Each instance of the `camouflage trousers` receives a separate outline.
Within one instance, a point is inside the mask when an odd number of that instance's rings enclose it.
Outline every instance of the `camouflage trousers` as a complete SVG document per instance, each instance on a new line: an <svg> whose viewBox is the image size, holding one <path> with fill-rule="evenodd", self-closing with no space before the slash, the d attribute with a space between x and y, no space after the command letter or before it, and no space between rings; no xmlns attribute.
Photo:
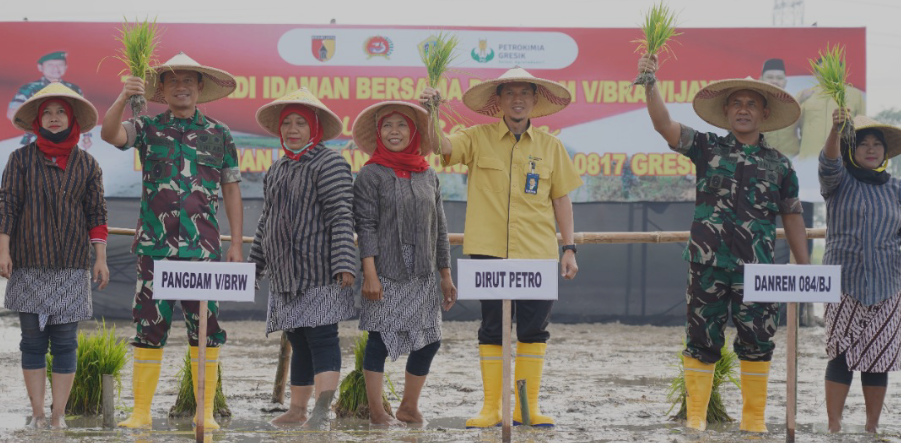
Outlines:
<svg viewBox="0 0 901 443"><path fill-rule="evenodd" d="M731 307L731 318L738 331L733 346L736 353L741 360L750 361L770 361L775 347L772 338L776 332L779 321L779 303L743 303L743 269L731 270L691 262L688 277L687 302L686 347L683 354L706 363L714 363L720 359L725 340L724 331Z"/></svg>
<svg viewBox="0 0 901 443"><path fill-rule="evenodd" d="M136 334L132 343L135 347L150 348L159 348L164 347L167 341L172 322L173 310L178 301L160 300L153 300L153 282L154 260L190 260L175 258L159 258L143 255L138 255L136 292L133 308L133 320L136 325ZM222 329L218 321L218 302L208 301L207 333L207 347L217 347L223 345L226 341L226 331ZM180 301L188 334L188 339L191 346L198 346L199 302L195 301Z"/></svg>

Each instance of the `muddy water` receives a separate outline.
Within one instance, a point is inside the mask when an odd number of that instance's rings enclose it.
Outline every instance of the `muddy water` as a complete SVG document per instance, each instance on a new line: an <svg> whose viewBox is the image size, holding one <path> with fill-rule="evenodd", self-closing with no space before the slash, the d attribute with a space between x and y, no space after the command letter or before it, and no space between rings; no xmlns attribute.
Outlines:
<svg viewBox="0 0 901 443"><path fill-rule="evenodd" d="M552 340L549 346L541 399L542 412L556 418L559 427L550 431L515 429L514 441L539 442L629 441L652 442L731 442L735 441L784 442L785 373L784 333L779 332L771 379L767 422L772 434L760 436L739 433L737 422L715 427L702 434L687 432L677 423L669 421L666 388L672 376L682 338L682 328L599 324L551 325ZM230 322L225 325L230 339L221 356L229 405L235 417L223 423L223 430L212 433L211 441L248 442L330 441L339 442L480 442L500 440L500 430L464 430L465 419L480 410L481 388L476 339L477 323L468 322L444 323L444 338L422 397L421 409L429 424L405 429L377 429L360 420L332 420L330 432L314 432L272 427L267 422L280 413L270 401L277 359L279 335L264 336L262 322ZM169 420L166 413L175 399L175 375L187 345L184 324L176 322L164 358L164 367L153 406L154 425L152 431L103 430L99 418L70 418L67 432L29 431L22 429L30 412L20 370L18 317L7 311L0 311L0 418L0 441L73 442L193 442L190 420ZM901 441L901 396L895 395L891 385L883 414L880 441L862 433L865 416L858 380L854 382L845 415L845 434L827 436L822 381L825 362L822 327L801 329L800 348L797 442L838 442ZM353 321L340 324L345 374L352 368L351 341L358 332ZM117 421L125 418L132 403L130 388L131 363L123 374L124 389L117 401ZM723 391L729 414L740 419L741 391L728 385ZM394 379L399 395L403 390L404 358L386 365L387 374ZM133 331L130 323L116 323L118 335L125 338ZM84 322L83 329L94 328L92 322ZM396 408L399 399L391 398Z"/></svg>

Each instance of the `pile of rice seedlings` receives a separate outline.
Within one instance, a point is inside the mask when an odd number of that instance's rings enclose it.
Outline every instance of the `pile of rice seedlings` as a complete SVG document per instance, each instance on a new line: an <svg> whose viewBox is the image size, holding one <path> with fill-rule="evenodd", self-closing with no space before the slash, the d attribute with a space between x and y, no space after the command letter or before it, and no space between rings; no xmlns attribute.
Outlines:
<svg viewBox="0 0 901 443"><path fill-rule="evenodd" d="M821 94L833 99L839 108L843 109L847 107L846 95L848 73L845 55L845 48L839 44L832 46L827 44L826 50L819 52L819 59L809 59L811 71L818 82ZM853 150L856 145L856 138L853 123L850 119L844 122L840 129L842 140Z"/></svg>
<svg viewBox="0 0 901 443"><path fill-rule="evenodd" d="M422 53L423 62L426 66L429 87L438 90L440 81L443 79L451 64L456 58L456 51L459 41L456 35L450 35L443 33L439 33L435 38L434 43L429 46L427 50ZM444 103L437 95L433 100L426 104L430 114L430 129L436 140L441 140L441 133L440 118L448 115L445 108Z"/></svg>
<svg viewBox="0 0 901 443"><path fill-rule="evenodd" d="M151 66L156 64L155 51L158 46L161 31L157 24L155 18L152 23L147 20L130 24L126 19L116 40L122 44L114 58L124 63L128 67L121 72L128 72L131 76L138 77L146 81L146 73L150 70ZM129 105L135 117L146 108L146 99L140 95L134 95L129 98Z"/></svg>
<svg viewBox="0 0 901 443"><path fill-rule="evenodd" d="M727 338L721 352L721 359L715 364L713 386L707 412L707 423L722 423L735 421L728 414L722 399L720 388L728 382L730 382L740 389L741 384L737 372L739 361L738 357L728 344L732 341ZM682 354L681 349L677 355L678 362L676 366L679 371L676 377L672 380L668 389L667 398L672 404L668 414L678 405L679 409L677 413L669 418L673 420L683 420L687 418L686 392Z"/></svg>
<svg viewBox="0 0 901 443"><path fill-rule="evenodd" d="M370 419L370 413L362 365L369 333L358 336L354 346L355 369L346 376L339 386L339 396L334 408L338 418L349 418ZM383 391L382 401L385 411L394 418L393 410L387 396ZM385 379L391 393L397 398L394 386L389 377L385 373Z"/></svg>
<svg viewBox="0 0 901 443"><path fill-rule="evenodd" d="M194 417L197 407L192 380L192 372L189 349L185 354L182 366L177 375L178 381L178 394L175 403L169 410L169 417L174 418L179 418ZM218 375L216 391L214 399L214 417L218 419L222 417L231 417L231 412L226 402L226 398L222 389L222 367L220 362L218 369Z"/></svg>
<svg viewBox="0 0 901 443"><path fill-rule="evenodd" d="M644 35L642 39L634 40L633 43L639 43L636 51L644 54L657 55L667 54L675 56L669 44L670 39L683 34L676 32L676 14L662 2L654 6L645 14L644 21L640 26ZM650 72L641 72L632 84L650 86L656 82L656 76Z"/></svg>
<svg viewBox="0 0 901 443"><path fill-rule="evenodd" d="M104 320L96 330L88 335L80 331L77 338L78 343L77 354L77 367L71 392L66 407L66 413L70 415L94 415L102 413L102 375L111 374L116 382L116 397L121 390L121 383L120 374L127 360L129 344L127 340L117 340L115 336L115 325L108 329ZM46 357L48 376L52 382L52 356L48 353Z"/></svg>

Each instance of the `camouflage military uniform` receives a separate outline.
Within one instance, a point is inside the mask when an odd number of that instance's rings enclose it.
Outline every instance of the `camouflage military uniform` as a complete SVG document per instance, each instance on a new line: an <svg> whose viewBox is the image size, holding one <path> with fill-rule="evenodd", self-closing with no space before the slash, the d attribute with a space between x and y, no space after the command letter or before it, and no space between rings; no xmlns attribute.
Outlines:
<svg viewBox="0 0 901 443"><path fill-rule="evenodd" d="M750 361L770 361L774 347L772 340L778 324L778 304L756 303L743 304L743 265L747 263L773 263L777 215L801 213L797 175L786 157L768 145L762 134L759 146L741 145L732 134L722 138L713 133L701 133L683 125L679 146L672 149L690 158L697 167L697 183L696 204L689 243L683 257L690 262L687 296L687 347L683 354L707 363L718 361L724 341L724 329L731 304L733 321L738 329L734 348L740 359Z"/></svg>
<svg viewBox="0 0 901 443"><path fill-rule="evenodd" d="M41 77L39 80L28 83L19 88L13 99L9 104L9 108L17 108L30 98L37 92L52 83L46 77ZM26 132L20 142L23 146L31 143L36 140L36 135ZM81 89L75 84L61 80L60 83L76 92L80 95L84 95Z"/></svg>
<svg viewBox="0 0 901 443"><path fill-rule="evenodd" d="M198 112L190 119L175 118L170 110L155 117L141 116L123 123L129 138L121 150L133 147L139 151L142 164L142 198L138 224L132 251L138 255L137 284L133 314L138 329L133 344L144 347L161 347L165 345L175 301L153 300L153 260L186 260L217 261L221 258L219 226L216 217L220 184L240 182L236 148L227 126ZM226 335L217 322L218 303L209 301L208 346L219 346L225 342ZM191 345L196 347L198 302L182 302Z"/></svg>

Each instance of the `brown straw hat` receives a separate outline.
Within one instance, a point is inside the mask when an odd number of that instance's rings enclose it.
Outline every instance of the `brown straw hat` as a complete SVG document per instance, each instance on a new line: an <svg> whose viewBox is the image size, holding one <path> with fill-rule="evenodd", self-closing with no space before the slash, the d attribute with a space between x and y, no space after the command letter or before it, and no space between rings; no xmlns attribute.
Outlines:
<svg viewBox="0 0 901 443"><path fill-rule="evenodd" d="M274 136L279 137L281 124L279 120L282 109L288 105L295 104L307 106L316 113L323 131L322 141L334 139L341 134L343 127L341 119L327 107L305 87L301 88L262 106L256 113L256 120L262 128Z"/></svg>
<svg viewBox="0 0 901 443"><path fill-rule="evenodd" d="M38 109L45 100L53 98L63 99L72 106L75 119L78 123L82 133L88 132L98 124L98 113L96 109L90 102L74 91L61 83L52 83L37 92L16 110L13 120L15 127L33 134L32 124L37 116Z"/></svg>
<svg viewBox="0 0 901 443"><path fill-rule="evenodd" d="M878 129L883 135L885 139L885 158L889 159L901 154L901 128L879 122L869 117L860 115L853 118L853 124L855 132L867 129Z"/></svg>
<svg viewBox="0 0 901 443"><path fill-rule="evenodd" d="M202 65L181 52L161 65L155 66L146 72L144 97L149 101L165 104L160 79L161 74L168 71L187 70L201 73L203 77L203 88L196 103L205 103L214 101L229 96L236 88L236 81L232 75L222 70Z"/></svg>
<svg viewBox="0 0 901 443"><path fill-rule="evenodd" d="M761 123L759 128L759 132L770 132L787 127L795 123L800 117L801 110L799 104L789 93L774 85L748 77L744 79L729 79L712 82L696 94L693 101L693 106L698 116L712 125L727 130L731 130L731 126L723 110L726 101L731 94L740 90L751 90L759 93L765 97L767 107L770 111L768 118Z"/></svg>
<svg viewBox="0 0 901 443"><path fill-rule="evenodd" d="M420 106L401 101L384 101L368 107L359 114L354 121L352 132L355 144L365 153L371 155L376 150L379 134L378 121L383 117L394 112L401 113L414 121L416 131L421 134L420 153L425 156L431 153L431 145L429 141L429 117L427 112Z"/></svg>
<svg viewBox="0 0 901 443"><path fill-rule="evenodd" d="M535 77L525 70L517 66L507 71L497 79L483 82L472 87L463 94L463 101L466 106L477 113L492 117L503 118L503 113L498 104L497 86L504 83L526 82L536 84L538 100L531 113L529 118L536 118L553 114L562 110L571 102L571 95L568 89L556 82Z"/></svg>

